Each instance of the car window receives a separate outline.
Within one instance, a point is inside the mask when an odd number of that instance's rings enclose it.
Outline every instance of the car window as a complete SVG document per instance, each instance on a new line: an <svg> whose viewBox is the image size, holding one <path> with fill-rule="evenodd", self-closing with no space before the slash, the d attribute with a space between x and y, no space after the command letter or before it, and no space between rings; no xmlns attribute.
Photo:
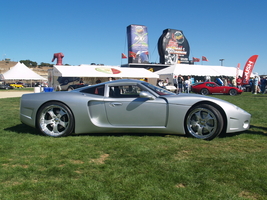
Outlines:
<svg viewBox="0 0 267 200"><path fill-rule="evenodd" d="M197 82L192 85L193 86L195 86L203 84L203 82Z"/></svg>
<svg viewBox="0 0 267 200"><path fill-rule="evenodd" d="M149 88L149 89L153 91L159 95L170 95L171 93L171 95L175 94L171 92L160 87L155 86L146 82L143 82L145 83L141 83L144 85Z"/></svg>
<svg viewBox="0 0 267 200"><path fill-rule="evenodd" d="M207 86L211 87L215 87L216 85L212 83L207 83Z"/></svg>
<svg viewBox="0 0 267 200"><path fill-rule="evenodd" d="M142 91L140 87L136 85L121 85L119 86L110 86L109 89L109 96L115 98L135 98L139 97L140 92Z"/></svg>
<svg viewBox="0 0 267 200"><path fill-rule="evenodd" d="M80 92L92 94L103 96L104 96L104 85L100 85L93 87L89 87L80 91Z"/></svg>

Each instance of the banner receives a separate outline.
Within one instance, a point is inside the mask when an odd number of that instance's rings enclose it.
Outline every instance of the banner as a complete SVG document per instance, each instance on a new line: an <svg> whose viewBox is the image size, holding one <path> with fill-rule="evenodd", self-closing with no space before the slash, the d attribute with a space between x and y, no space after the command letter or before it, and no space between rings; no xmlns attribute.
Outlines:
<svg viewBox="0 0 267 200"><path fill-rule="evenodd" d="M148 35L147 28L146 26L138 25L130 25L128 26L127 27L128 49L129 54L128 55L128 63L149 63L149 59L148 42Z"/></svg>
<svg viewBox="0 0 267 200"><path fill-rule="evenodd" d="M242 79L242 85L246 85L249 84L250 76L252 72L256 61L258 57L258 55L254 55L250 57L246 63L246 65L244 67Z"/></svg>

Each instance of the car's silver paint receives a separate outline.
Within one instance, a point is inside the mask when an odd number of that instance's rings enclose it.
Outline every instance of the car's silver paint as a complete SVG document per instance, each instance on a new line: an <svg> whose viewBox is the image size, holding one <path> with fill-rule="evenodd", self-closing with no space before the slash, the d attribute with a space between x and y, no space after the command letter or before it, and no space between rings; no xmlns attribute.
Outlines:
<svg viewBox="0 0 267 200"><path fill-rule="evenodd" d="M79 92L85 88L80 88L72 91L28 94L22 95L21 102L20 118L22 122L30 126L35 127L36 123L36 115L40 106L47 102L52 101L62 102L71 109L75 119L75 134L87 133L116 132L151 133L176 134L185 134L184 125L185 116L190 108L195 105L203 102L215 105L222 109L226 118L226 133L248 130L249 126L243 128L245 120L249 125L251 115L245 111L228 102L218 99L201 95L193 94L184 94L160 96L147 88L148 95L154 96L154 99L132 98L127 99L111 98L108 97L108 84L120 84L130 83L142 84L140 81L132 80L121 80L119 81L106 83L104 96L89 94Z"/></svg>

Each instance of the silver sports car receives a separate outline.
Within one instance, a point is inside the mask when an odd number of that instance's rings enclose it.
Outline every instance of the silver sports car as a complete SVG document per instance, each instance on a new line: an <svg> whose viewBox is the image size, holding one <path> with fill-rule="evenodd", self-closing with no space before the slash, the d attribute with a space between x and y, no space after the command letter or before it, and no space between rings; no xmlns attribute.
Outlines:
<svg viewBox="0 0 267 200"><path fill-rule="evenodd" d="M228 102L219 99L196 94L176 94L142 81L136 80L123 79L121 80L111 81L85 87L70 91L34 93L32 94L24 94L21 99L20 110L20 120L25 124L36 128L44 135L55 137L66 136L71 134L96 133L149 133L178 134L191 136L202 139L210 140L222 133L230 133L244 131L249 129L251 115L242 109Z"/></svg>

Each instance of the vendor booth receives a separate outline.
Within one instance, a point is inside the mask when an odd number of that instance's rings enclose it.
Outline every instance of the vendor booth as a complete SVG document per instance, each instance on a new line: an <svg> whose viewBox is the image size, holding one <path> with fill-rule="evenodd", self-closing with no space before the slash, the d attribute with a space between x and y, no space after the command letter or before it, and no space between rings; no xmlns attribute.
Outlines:
<svg viewBox="0 0 267 200"><path fill-rule="evenodd" d="M118 79L122 78L139 79L147 79L149 83L156 84L157 79L159 75L148 70L141 68L123 68L116 66L112 66L90 65L68 66L58 65L54 65L53 69L49 70L48 74L49 86L55 89L60 90L66 90L70 84L77 84L81 83L90 85L95 84L98 80L102 82L107 81L111 78Z"/></svg>

